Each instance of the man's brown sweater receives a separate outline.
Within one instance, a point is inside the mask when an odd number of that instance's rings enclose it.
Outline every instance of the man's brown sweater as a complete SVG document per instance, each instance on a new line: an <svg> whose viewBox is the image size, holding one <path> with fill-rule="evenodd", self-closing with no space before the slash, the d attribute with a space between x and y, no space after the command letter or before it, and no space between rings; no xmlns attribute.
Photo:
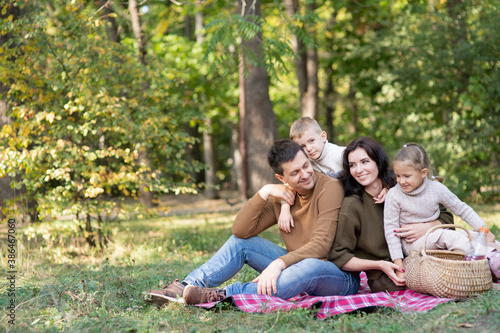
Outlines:
<svg viewBox="0 0 500 333"><path fill-rule="evenodd" d="M307 195L301 196L297 194L294 205L291 206L291 215L295 224L290 233L281 232L288 253L281 257L287 267L307 258L325 259L332 245L337 227L338 214L344 195L344 188L338 180L321 173L316 172L316 182L314 187ZM277 223L281 209L281 200L272 197L267 201L263 200L259 193L256 193L243 207L236 217L232 229L233 234L240 238L249 238L257 235L268 228Z"/></svg>

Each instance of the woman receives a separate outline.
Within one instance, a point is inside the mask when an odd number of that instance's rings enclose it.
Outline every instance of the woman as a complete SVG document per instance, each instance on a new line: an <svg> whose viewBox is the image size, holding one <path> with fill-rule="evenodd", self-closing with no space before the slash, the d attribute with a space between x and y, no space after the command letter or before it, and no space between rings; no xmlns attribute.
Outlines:
<svg viewBox="0 0 500 333"><path fill-rule="evenodd" d="M372 292L402 290L405 285L405 279L397 277L395 270L403 270L392 262L385 239L384 232L383 209L384 211L383 196L384 190L396 185L396 180L393 173L389 168L389 159L386 152L379 143L370 138L363 137L355 140L346 148L343 157L343 172L340 177L345 187L345 195L339 215L336 237L330 251L328 259L345 271L356 272L365 271ZM453 216L448 212L441 210L441 214L437 220L427 223L413 224L395 230L395 236L404 237L407 242L412 242L423 235L432 227L441 223L453 223Z"/></svg>

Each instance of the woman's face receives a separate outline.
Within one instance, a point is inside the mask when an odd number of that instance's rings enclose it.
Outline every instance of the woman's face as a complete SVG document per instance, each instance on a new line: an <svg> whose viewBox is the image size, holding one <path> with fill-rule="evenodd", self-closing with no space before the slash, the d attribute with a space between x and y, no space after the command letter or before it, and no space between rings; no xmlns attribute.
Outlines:
<svg viewBox="0 0 500 333"><path fill-rule="evenodd" d="M368 187L378 180L379 171L377 165L374 160L371 159L363 148L357 148L357 149L349 153L348 158L350 174L361 186Z"/></svg>

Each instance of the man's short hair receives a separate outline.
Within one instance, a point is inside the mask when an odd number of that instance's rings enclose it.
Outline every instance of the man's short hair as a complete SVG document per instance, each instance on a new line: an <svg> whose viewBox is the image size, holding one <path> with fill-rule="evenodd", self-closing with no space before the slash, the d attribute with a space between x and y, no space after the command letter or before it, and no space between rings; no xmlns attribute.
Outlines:
<svg viewBox="0 0 500 333"><path fill-rule="evenodd" d="M290 139L293 140L296 138L300 138L307 130L311 130L317 133L321 133L323 131L320 126L316 120L309 117L303 117L293 121L295 122L291 125L290 132Z"/></svg>
<svg viewBox="0 0 500 333"><path fill-rule="evenodd" d="M300 145L293 141L287 139L283 139L275 142L268 153L268 162L270 166L276 174L283 175L283 170L282 165L285 163L293 160L299 151L303 152L305 156L307 156L304 150Z"/></svg>

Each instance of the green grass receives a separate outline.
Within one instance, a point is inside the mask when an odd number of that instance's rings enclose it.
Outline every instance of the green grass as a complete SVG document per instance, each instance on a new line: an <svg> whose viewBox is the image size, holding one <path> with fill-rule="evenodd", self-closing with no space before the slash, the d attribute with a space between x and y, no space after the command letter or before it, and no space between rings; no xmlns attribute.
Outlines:
<svg viewBox="0 0 500 333"><path fill-rule="evenodd" d="M142 292L151 288L159 287L176 278L182 278L212 255L230 235L230 226L234 216L229 214L176 217L129 221L113 224L113 242L102 252L88 247L83 240L75 236L75 229L71 222L54 222L20 227L15 234L18 240L16 266L18 273L16 281L16 326L10 326L4 310L0 315L0 331L21 332L268 332L303 332L316 331L359 332L497 332L500 325L500 291L495 291L467 301L445 303L426 313L405 314L385 308L369 313L360 312L333 316L325 320L315 319L312 310L298 310L268 314L247 314L226 306L208 311L204 309L172 303L160 309L144 303L141 297ZM497 235L500 227L500 204L473 206ZM0 228L2 238L0 263L5 277L7 270L7 226L4 222ZM6 279L0 280L0 307L5 310L9 300ZM245 268L234 279L247 282L257 275L250 268ZM282 245L277 228L264 233L264 237Z"/></svg>

